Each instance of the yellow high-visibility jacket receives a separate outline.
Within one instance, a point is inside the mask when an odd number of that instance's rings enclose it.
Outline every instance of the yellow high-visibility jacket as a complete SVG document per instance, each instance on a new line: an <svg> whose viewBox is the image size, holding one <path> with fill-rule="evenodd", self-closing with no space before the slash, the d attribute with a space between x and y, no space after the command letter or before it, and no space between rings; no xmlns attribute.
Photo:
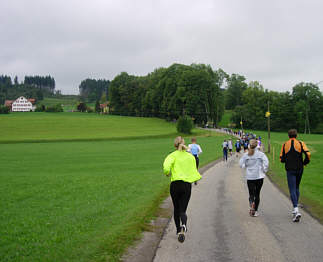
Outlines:
<svg viewBox="0 0 323 262"><path fill-rule="evenodd" d="M196 163L195 159L193 155L185 151L176 150L167 156L164 161L163 166L163 170L164 174L168 176L170 173L171 175L171 181L182 180L182 181L192 183L202 178L198 171L196 167Z"/></svg>

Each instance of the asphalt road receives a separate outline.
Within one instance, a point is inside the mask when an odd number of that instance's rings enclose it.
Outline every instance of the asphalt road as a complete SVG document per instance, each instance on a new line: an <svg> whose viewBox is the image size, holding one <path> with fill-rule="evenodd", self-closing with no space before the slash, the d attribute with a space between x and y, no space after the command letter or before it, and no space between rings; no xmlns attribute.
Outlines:
<svg viewBox="0 0 323 262"><path fill-rule="evenodd" d="M183 244L178 242L174 223L172 219L166 230L155 255L154 262L181 261L189 262L216 261L222 262L231 261L247 262L260 261L276 262L280 261L307 262L323 262L323 226L314 219L303 210L301 210L302 218L299 223L292 223L291 212L292 207L289 199L284 195L266 178L261 193L261 200L259 208L260 217L249 217L248 192L243 172L238 165L238 159L232 157L227 164L222 162L205 172L202 179L197 186L193 185L191 199L187 210L188 220L186 239Z"/></svg>

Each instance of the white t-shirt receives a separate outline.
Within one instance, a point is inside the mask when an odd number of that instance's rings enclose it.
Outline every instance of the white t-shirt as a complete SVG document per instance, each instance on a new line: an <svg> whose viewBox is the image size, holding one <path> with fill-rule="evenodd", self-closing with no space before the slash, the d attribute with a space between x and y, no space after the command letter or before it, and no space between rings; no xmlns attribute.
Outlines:
<svg viewBox="0 0 323 262"><path fill-rule="evenodd" d="M201 149L200 145L196 144L189 144L188 147L188 152L192 153L193 155L197 155L197 156L201 154L202 153L202 149Z"/></svg>

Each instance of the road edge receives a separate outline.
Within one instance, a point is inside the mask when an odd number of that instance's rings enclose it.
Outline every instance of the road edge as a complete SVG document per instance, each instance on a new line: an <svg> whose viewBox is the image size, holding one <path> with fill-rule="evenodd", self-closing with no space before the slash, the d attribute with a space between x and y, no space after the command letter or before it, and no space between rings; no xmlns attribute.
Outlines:
<svg viewBox="0 0 323 262"><path fill-rule="evenodd" d="M150 224L151 231L144 231L141 235L140 239L135 242L131 247L129 247L122 257L120 261L127 262L151 262L153 261L160 243L172 218L173 208L172 201L169 195L163 202L160 207L162 215L151 221ZM220 158L207 164L199 169L199 172L202 174L223 160Z"/></svg>

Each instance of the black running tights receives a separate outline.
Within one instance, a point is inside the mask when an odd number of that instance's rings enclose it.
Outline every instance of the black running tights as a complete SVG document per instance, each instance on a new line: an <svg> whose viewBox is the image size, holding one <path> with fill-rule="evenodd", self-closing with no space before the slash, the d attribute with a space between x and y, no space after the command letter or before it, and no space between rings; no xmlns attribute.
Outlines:
<svg viewBox="0 0 323 262"><path fill-rule="evenodd" d="M250 205L253 201L255 204L255 209L257 212L260 201L260 193L263 183L263 179L259 179L255 180L247 180L247 183L249 191L249 199Z"/></svg>
<svg viewBox="0 0 323 262"><path fill-rule="evenodd" d="M177 231L178 232L180 232L181 226L180 228L181 224L182 221L182 225L186 225L187 221L187 218L186 211L191 194L191 183L185 182L181 180L177 180L179 181L173 181L170 186L170 192L174 208L174 220L176 225Z"/></svg>

